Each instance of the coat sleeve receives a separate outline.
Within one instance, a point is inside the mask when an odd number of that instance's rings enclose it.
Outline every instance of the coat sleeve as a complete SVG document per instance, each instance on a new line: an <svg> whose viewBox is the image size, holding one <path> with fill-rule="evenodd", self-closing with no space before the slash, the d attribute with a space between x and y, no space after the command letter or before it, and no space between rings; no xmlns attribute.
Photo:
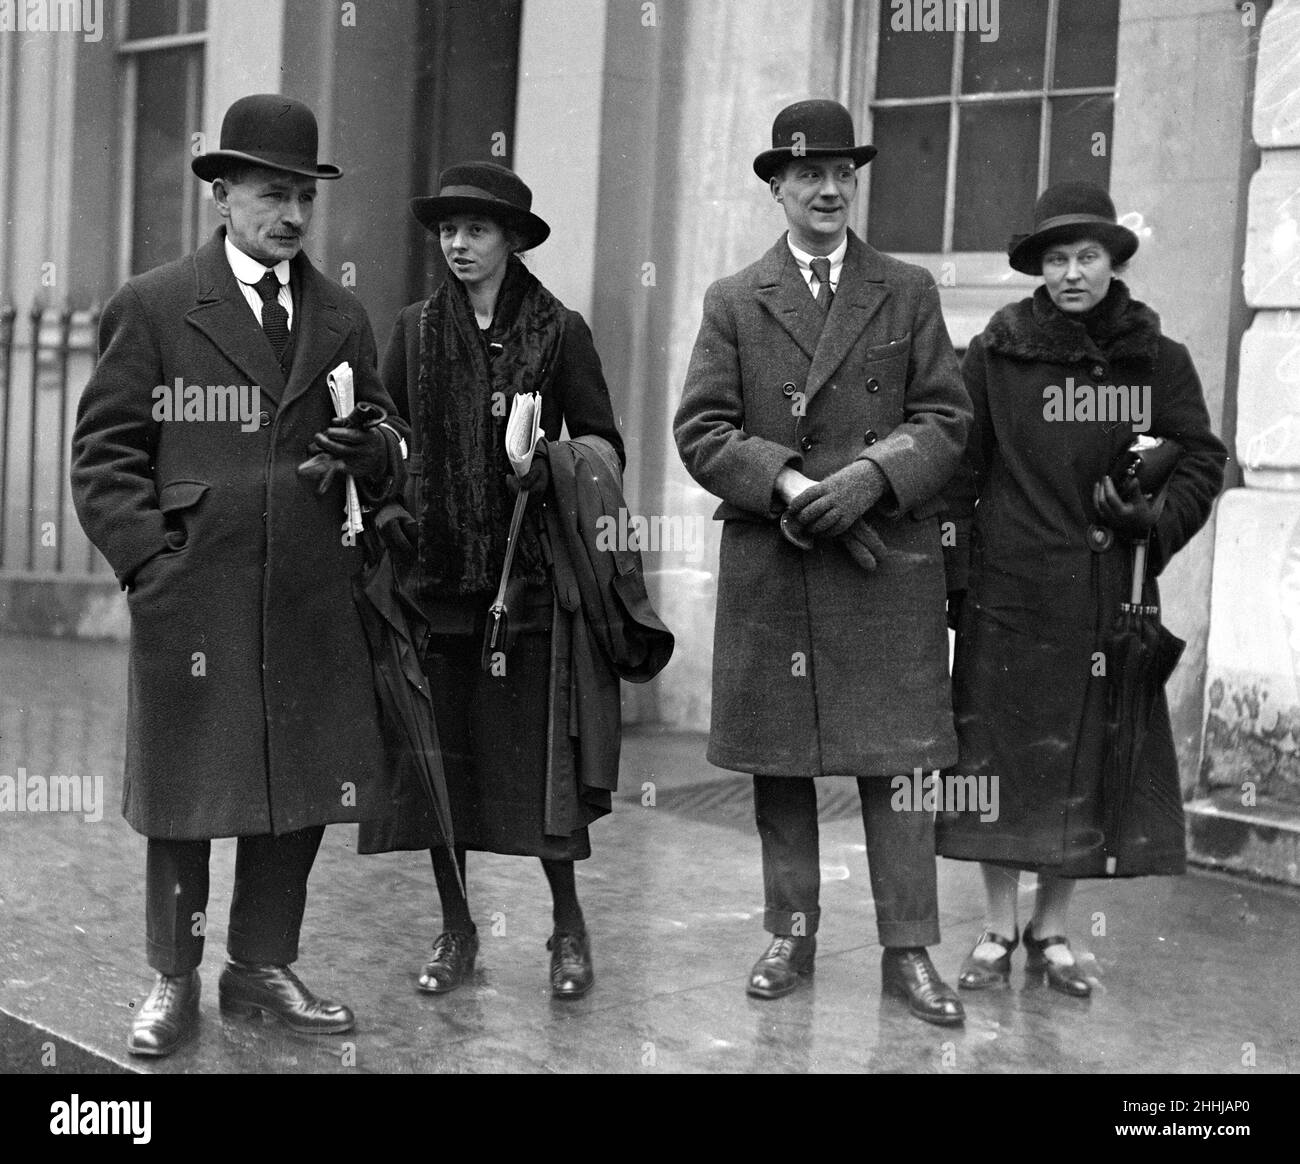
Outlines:
<svg viewBox="0 0 1300 1164"><path fill-rule="evenodd" d="M406 466L398 439L410 442L410 426L386 389L376 368L377 351L372 329L367 316L363 312L359 323L360 331L357 368L354 374L355 399L368 401L383 409L388 416L387 427L381 428L388 450L388 466L382 478L370 481L358 481L359 492L367 503L376 506L401 497L406 481Z"/></svg>
<svg viewBox="0 0 1300 1164"><path fill-rule="evenodd" d="M593 435L603 438L616 450L621 468L626 464L624 444L616 423L601 363L589 328L579 312L568 311L555 381L561 397L564 423L571 438Z"/></svg>
<svg viewBox="0 0 1300 1164"><path fill-rule="evenodd" d="M1170 560L1204 525L1223 483L1227 449L1211 428L1201 384L1186 346L1164 340L1161 353L1166 372L1156 382L1168 386L1163 398L1154 400L1151 434L1175 440L1184 449L1171 477L1162 514L1152 533L1149 555L1149 571L1156 577Z"/></svg>
<svg viewBox="0 0 1300 1164"><path fill-rule="evenodd" d="M380 378L398 414L408 422L412 422L407 376L406 346L407 342L405 323L406 309L398 313L380 368Z"/></svg>
<svg viewBox="0 0 1300 1164"><path fill-rule="evenodd" d="M886 437L863 451L858 459L870 460L881 469L893 493L893 503L883 507L886 516L896 516L936 496L949 481L960 461L970 426L972 407L944 321L937 287L930 281L921 289L914 317L903 408L905 421Z"/></svg>
<svg viewBox="0 0 1300 1164"><path fill-rule="evenodd" d="M971 401L973 413L971 426L961 461L943 494L947 510L945 517L955 524L955 544L944 547L948 592L967 590L970 564L970 541L976 505L983 489L994 450L994 434L988 405L987 356L982 337L977 336L967 350L961 366L963 382Z"/></svg>
<svg viewBox="0 0 1300 1164"><path fill-rule="evenodd" d="M153 388L163 382L161 353L145 307L135 289L129 283L115 294L103 312L99 330L99 359L79 401L71 458L71 491L77 515L90 540L101 550L124 588L145 562L168 547L153 474L153 462L161 423L153 418Z"/></svg>
<svg viewBox="0 0 1300 1164"><path fill-rule="evenodd" d="M775 513L774 492L776 479L783 467L802 468L802 454L779 443L746 433L740 358L734 316L722 285L716 282L706 291L702 321L689 364L684 389L674 421L674 436L683 464L692 478L710 493L742 509L767 517Z"/></svg>

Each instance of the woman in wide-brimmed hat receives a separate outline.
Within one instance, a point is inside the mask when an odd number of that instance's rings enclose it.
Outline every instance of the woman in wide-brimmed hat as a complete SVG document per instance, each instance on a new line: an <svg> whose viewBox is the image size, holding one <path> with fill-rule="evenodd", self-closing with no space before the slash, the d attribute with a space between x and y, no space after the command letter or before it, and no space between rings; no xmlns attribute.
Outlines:
<svg viewBox="0 0 1300 1164"><path fill-rule="evenodd" d="M567 717L554 699L553 594L541 513L550 476L546 439L602 437L621 466L624 450L590 331L579 313L566 309L523 264L518 254L544 242L551 228L531 210L531 190L510 170L492 162L475 162L443 170L438 195L412 200L412 214L439 239L449 273L432 296L401 311L380 373L413 432L412 471L417 478L415 591L433 630L424 664L429 679L450 795L457 852L431 847L444 927L418 980L421 991L441 994L462 984L473 970L479 942L462 884L467 849L540 858L552 891L551 988L556 997L581 997L594 981L588 937L575 886L574 861L590 856L587 824L610 810L610 793L581 783ZM517 635L499 667L480 667L485 621L501 576L515 496L520 488L532 493L513 558L511 628ZM515 395L541 393L543 441L527 475L517 479L505 454L504 426ZM434 835L408 820L398 819L362 828L361 851L430 847Z"/></svg>
<svg viewBox="0 0 1300 1164"><path fill-rule="evenodd" d="M1157 314L1132 298L1118 275L1139 246L1135 233L1119 223L1107 192L1086 182L1063 182L1039 196L1033 232L1012 239L1010 266L1044 280L1032 297L1002 307L972 342L962 367L976 413L964 460L946 495L957 526L957 547L950 561L950 613L957 631L953 684L960 757L954 775L983 782L995 811L940 814L936 849L944 856L981 862L987 897L986 923L961 971L958 985L969 990L1005 984L1021 933L1017 914L1019 871L1032 870L1039 876L1034 911L1023 932L1030 973L1067 995L1086 998L1092 990L1066 939L1068 901L1077 878L1183 873L1185 867L1184 824L1174 744L1164 694L1160 693L1120 828L1107 835L1102 792L1108 696L1118 676L1106 674L1105 647L1130 583L1134 541L1151 538L1144 603L1159 603L1155 576L1205 522L1222 481L1226 449L1212 432L1200 383L1186 347L1162 335ZM1108 472L1138 432L1174 440L1182 449L1162 502L1133 483L1120 492Z"/></svg>

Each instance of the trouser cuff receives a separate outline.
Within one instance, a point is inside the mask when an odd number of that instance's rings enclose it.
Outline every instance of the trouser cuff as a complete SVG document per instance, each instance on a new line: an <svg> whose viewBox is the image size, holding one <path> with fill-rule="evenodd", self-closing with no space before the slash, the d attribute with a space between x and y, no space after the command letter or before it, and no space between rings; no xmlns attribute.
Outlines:
<svg viewBox="0 0 1300 1164"><path fill-rule="evenodd" d="M794 911L766 908L764 915L764 928L775 936L798 937L809 937L815 935L819 926L820 910Z"/></svg>
<svg viewBox="0 0 1300 1164"><path fill-rule="evenodd" d="M877 922L878 938L881 945L888 948L927 947L938 945L941 941L939 924L937 919L906 922Z"/></svg>

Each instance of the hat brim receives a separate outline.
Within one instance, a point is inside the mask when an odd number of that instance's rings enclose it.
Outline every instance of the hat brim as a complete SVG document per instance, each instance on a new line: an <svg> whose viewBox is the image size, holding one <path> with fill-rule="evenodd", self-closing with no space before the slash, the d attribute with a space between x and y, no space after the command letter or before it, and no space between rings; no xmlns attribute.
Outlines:
<svg viewBox="0 0 1300 1164"><path fill-rule="evenodd" d="M192 160L191 169L203 181L215 181L232 163L257 165L263 168L326 180L339 179L342 175L341 169L331 164L318 164L313 168L283 163L260 156L232 150L219 150L206 153Z"/></svg>
<svg viewBox="0 0 1300 1164"><path fill-rule="evenodd" d="M437 234L441 222L454 215L463 214L480 214L519 232L523 237L523 250L529 250L539 245L549 237L552 228L536 214L503 201L463 195L448 196L431 196L412 199L409 206L413 215L429 232Z"/></svg>
<svg viewBox="0 0 1300 1164"><path fill-rule="evenodd" d="M1033 276L1040 276L1042 253L1051 246L1065 241L1093 238L1106 247L1114 266L1128 261L1138 249L1139 241L1135 233L1124 226L1100 218L1088 219L1081 217L1079 221L1055 225L1029 234L1014 235L1008 245L1009 263L1014 270Z"/></svg>
<svg viewBox="0 0 1300 1164"><path fill-rule="evenodd" d="M796 157L822 158L827 157L850 157L857 168L870 162L878 152L876 147L868 144L850 148L840 147L808 147L795 154L794 146L769 149L756 156L753 163L754 172L762 181L769 181L778 168Z"/></svg>

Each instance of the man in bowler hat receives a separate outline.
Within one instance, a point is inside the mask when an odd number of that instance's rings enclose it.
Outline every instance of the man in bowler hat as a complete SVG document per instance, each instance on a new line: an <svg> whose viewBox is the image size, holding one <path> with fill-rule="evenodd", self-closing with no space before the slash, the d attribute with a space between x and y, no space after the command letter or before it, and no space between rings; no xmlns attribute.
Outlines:
<svg viewBox="0 0 1300 1164"><path fill-rule="evenodd" d="M939 943L932 813L892 809L893 777L942 768L956 760L947 667L944 572L937 496L958 465L972 413L929 272L877 253L848 229L848 213L858 188L857 170L876 154L874 146L856 143L850 113L834 101L808 99L781 110L772 128L772 148L757 155L752 168L784 211L789 229L758 262L710 286L675 425L676 443L689 474L723 501L714 515L723 521L714 649L710 762L752 774L765 889L765 926L774 937L750 974L748 993L762 999L786 995L813 973L819 920L819 848L815 777L850 776L858 779L886 991L904 999L918 1018L944 1025L963 1022L963 1006L932 965L925 947Z"/></svg>
<svg viewBox="0 0 1300 1164"><path fill-rule="evenodd" d="M350 588L363 551L343 527L346 478L373 504L397 494L404 479L404 422L356 428L336 419L326 378L344 362L352 368L356 399L395 415L376 373L375 343L365 312L354 296L316 270L302 251L319 179L337 179L340 169L317 161L317 125L310 108L280 95L254 95L235 102L224 117L219 148L193 160L194 173L209 182L222 225L197 252L129 280L108 303L101 322L99 362L79 404L71 481L79 519L128 592L131 626L124 815L146 841L146 955L158 978L132 1025L127 1047L137 1055L165 1056L197 1030L211 838L239 837L220 1004L226 1014L274 1017L299 1033L336 1034L354 1026L348 1007L318 998L293 973L309 873L326 824L377 815L383 755L367 649ZM231 407L251 398L256 412Z"/></svg>

